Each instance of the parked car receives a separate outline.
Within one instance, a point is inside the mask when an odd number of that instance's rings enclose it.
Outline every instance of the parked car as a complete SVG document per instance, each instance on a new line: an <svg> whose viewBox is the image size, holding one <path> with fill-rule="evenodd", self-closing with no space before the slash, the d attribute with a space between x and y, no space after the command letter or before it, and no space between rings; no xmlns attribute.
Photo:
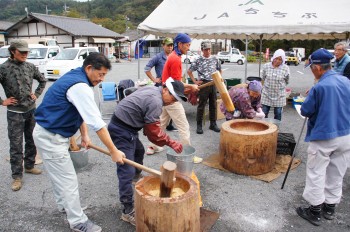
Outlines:
<svg viewBox="0 0 350 232"><path fill-rule="evenodd" d="M45 74L46 69L46 64L47 64L49 60L56 56L60 51L60 47L58 46L45 46L41 44L30 44L28 45L30 49L27 59L27 61L33 63L39 70L44 76Z"/></svg>
<svg viewBox="0 0 350 232"><path fill-rule="evenodd" d="M240 50L236 48L230 48L230 51L227 52L227 51L218 52L217 54L217 58L221 61L222 65L225 62L231 62L236 63L240 65L243 65L246 61L246 60L245 56L241 54Z"/></svg>
<svg viewBox="0 0 350 232"><path fill-rule="evenodd" d="M96 47L76 47L72 48L68 48L64 49L55 57L47 63L45 75L46 79L57 79L59 78L69 71L82 66L85 59L91 52L99 52L98 48Z"/></svg>
<svg viewBox="0 0 350 232"><path fill-rule="evenodd" d="M8 51L9 45L5 46L4 46L0 48L0 64L3 64L10 56L10 52Z"/></svg>
<svg viewBox="0 0 350 232"><path fill-rule="evenodd" d="M186 56L186 54L182 54L181 57L182 64L183 63L189 64L195 61L199 56L199 55L191 51L188 51Z"/></svg>

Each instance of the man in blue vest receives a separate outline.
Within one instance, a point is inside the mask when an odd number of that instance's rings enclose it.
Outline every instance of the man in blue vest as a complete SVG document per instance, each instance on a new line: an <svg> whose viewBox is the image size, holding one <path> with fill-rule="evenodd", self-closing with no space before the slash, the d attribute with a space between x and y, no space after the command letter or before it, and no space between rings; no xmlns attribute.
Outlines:
<svg viewBox="0 0 350 232"><path fill-rule="evenodd" d="M106 74L111 67L109 60L102 53L91 53L84 61L83 66L69 72L56 81L48 90L44 97L43 101L35 113L36 124L33 134L34 140L38 150L42 157L45 168L52 183L55 200L60 211L65 211L71 228L75 231L96 232L103 230L99 226L90 221L81 209L78 187L78 182L76 173L68 151L69 145L69 138L79 130L81 134L81 145L86 148L91 141L88 132L87 125L94 130L110 152L113 161L118 163L123 164L124 153L116 148L111 139L108 131L94 100L94 93L92 87L97 85L104 80Z"/></svg>
<svg viewBox="0 0 350 232"><path fill-rule="evenodd" d="M334 45L334 53L336 60L335 59L334 69L338 74L346 76L349 80L350 78L350 57L348 54L348 52L347 47L345 42L339 42Z"/></svg>

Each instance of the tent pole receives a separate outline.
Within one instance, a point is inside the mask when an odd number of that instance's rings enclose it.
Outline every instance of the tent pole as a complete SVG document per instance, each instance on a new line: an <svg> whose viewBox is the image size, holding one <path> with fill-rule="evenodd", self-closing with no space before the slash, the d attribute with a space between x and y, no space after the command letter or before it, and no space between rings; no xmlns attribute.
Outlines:
<svg viewBox="0 0 350 232"><path fill-rule="evenodd" d="M245 54L246 58L245 67L245 75L243 84L244 82L245 84L247 77L247 69L248 57L248 53L247 55L248 51L248 35L246 35L245 46L245 52L246 50Z"/></svg>
<svg viewBox="0 0 350 232"><path fill-rule="evenodd" d="M137 47L138 61L138 79L140 79L140 60L139 45L139 29L137 29Z"/></svg>
<svg viewBox="0 0 350 232"><path fill-rule="evenodd" d="M260 45L259 60L259 77L260 77L261 63L262 57L261 52L262 54L262 42L263 34L261 34L260 37Z"/></svg>

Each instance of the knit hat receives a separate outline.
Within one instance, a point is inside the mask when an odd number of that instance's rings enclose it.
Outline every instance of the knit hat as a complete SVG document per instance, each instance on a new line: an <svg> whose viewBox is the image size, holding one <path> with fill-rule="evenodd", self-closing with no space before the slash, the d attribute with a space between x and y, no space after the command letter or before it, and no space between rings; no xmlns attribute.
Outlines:
<svg viewBox="0 0 350 232"><path fill-rule="evenodd" d="M248 85L248 89L255 92L261 93L262 87L262 86L261 82L255 80L251 81Z"/></svg>

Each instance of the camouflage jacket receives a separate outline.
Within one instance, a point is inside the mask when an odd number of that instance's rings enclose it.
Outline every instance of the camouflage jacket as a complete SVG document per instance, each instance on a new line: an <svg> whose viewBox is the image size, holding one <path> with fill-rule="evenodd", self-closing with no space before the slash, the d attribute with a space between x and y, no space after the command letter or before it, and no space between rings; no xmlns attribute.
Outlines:
<svg viewBox="0 0 350 232"><path fill-rule="evenodd" d="M46 80L44 76L40 73L38 69L34 64L27 62L20 63L16 61L9 58L5 63L0 66L0 82L2 85L5 92L6 98L15 97L19 102L15 105L11 105L7 106L8 110L19 112L26 112L36 107L35 102L31 97L33 82L34 79L39 82L34 94L38 97L40 96L44 89L46 84ZM0 98L0 103L2 106L3 100Z"/></svg>

